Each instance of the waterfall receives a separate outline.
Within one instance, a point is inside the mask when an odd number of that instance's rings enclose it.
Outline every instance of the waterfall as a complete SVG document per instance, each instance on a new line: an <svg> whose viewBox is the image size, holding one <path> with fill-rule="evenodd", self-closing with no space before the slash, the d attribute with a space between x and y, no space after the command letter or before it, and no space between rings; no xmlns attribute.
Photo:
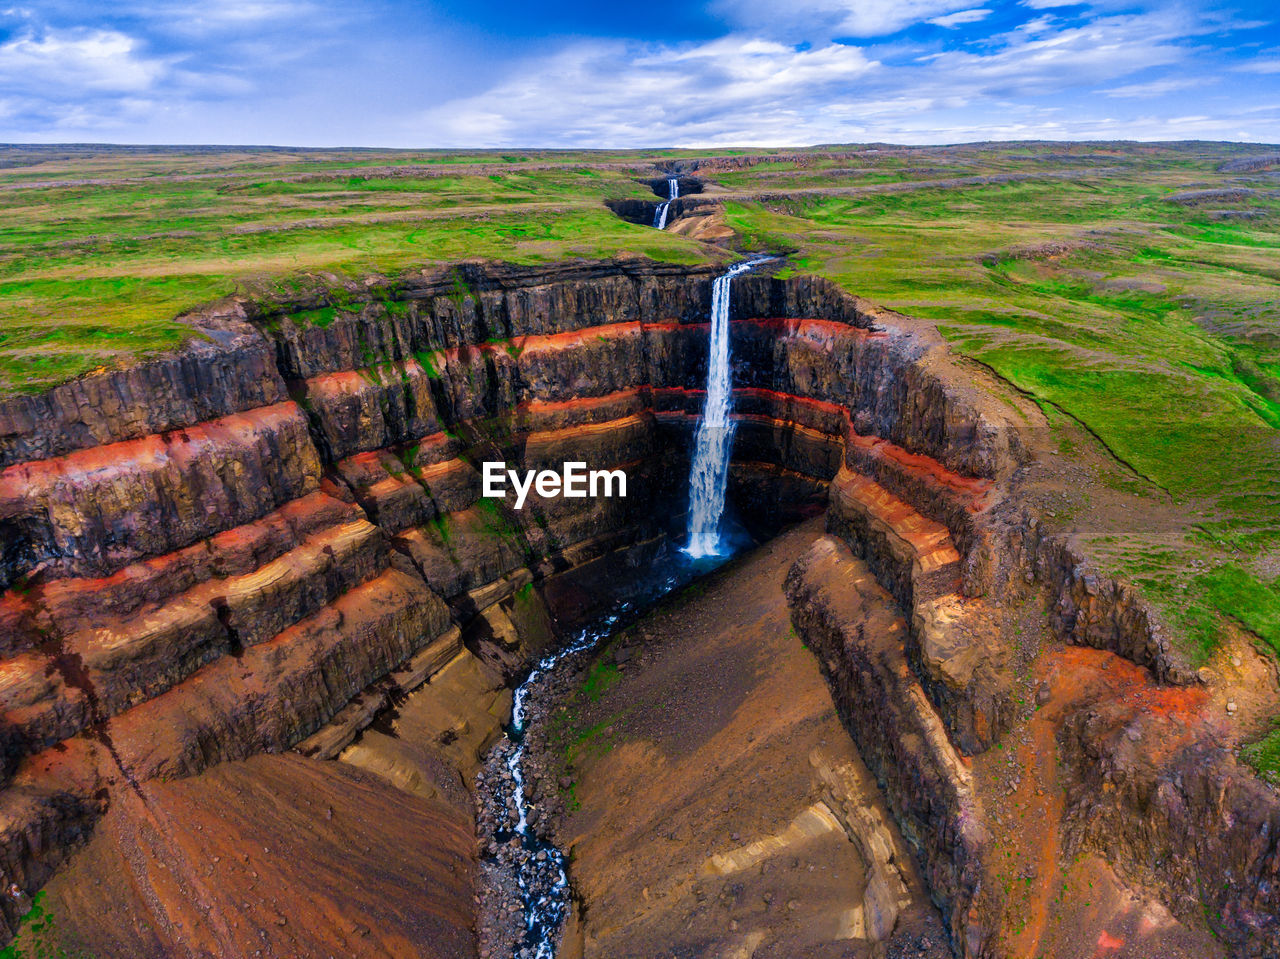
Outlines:
<svg viewBox="0 0 1280 959"><path fill-rule="evenodd" d="M665 229L669 209L672 202L679 197L679 177L672 177L668 179L669 196L667 200L659 205L655 212L653 227L660 230Z"/></svg>
<svg viewBox="0 0 1280 959"><path fill-rule="evenodd" d="M729 333L730 287L733 278L769 258L765 257L737 264L713 282L708 375L704 411L696 431L695 448L690 477L689 540L684 552L694 558L718 555L720 551L720 521L723 513L734 425L730 417L732 395L730 371L730 337Z"/></svg>

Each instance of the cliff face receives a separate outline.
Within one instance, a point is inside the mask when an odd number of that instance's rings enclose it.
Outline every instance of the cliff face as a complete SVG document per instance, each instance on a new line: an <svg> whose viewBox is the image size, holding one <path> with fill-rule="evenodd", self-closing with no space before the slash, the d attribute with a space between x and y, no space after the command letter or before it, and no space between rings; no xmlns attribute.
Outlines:
<svg viewBox="0 0 1280 959"><path fill-rule="evenodd" d="M466 266L388 287L346 292L341 310L305 298L260 309L242 303L197 319L205 337L184 353L79 381L42 396L8 399L0 409L0 520L6 544L0 566L0 630L5 877L31 893L44 884L121 792L300 743L313 755L335 755L376 713L358 703L387 702L437 674L463 698L515 670L560 628L586 617L626 587L629 571L682 523L688 440L706 375L706 312L713 272L620 263L520 271ZM522 513L479 497L478 462L493 459L532 469L573 459L629 473L627 498L532 501ZM764 497L797 477L819 489L827 466L766 460L738 478ZM826 289L787 291L781 286L768 296L841 301ZM16 922L22 903L5 902L7 919Z"/></svg>
<svg viewBox="0 0 1280 959"><path fill-rule="evenodd" d="M420 746L464 772L499 720L502 678L625 588L632 570L683 526L689 438L702 404L712 271L633 261L525 269L468 265L318 298L231 306L195 320L206 337L184 352L0 404L0 707L3 711L1 879L31 893L47 881L125 791L297 745L307 756L337 756L390 705L432 732L430 742L343 753L395 782L409 782L401 753ZM936 332L846 296L822 280L749 274L734 281L732 331L738 423L730 497L761 535L774 531L762 512L789 519L827 509L830 549L792 574L795 623L819 654L845 720L918 855L962 953L996 956L1000 904L982 891L991 853L965 757L984 753L1015 721L1011 652L1000 631L1003 598L1048 597L1058 635L1150 668L1149 681L1190 679L1134 595L1086 575L1066 544L1036 532L1017 510L1018 471L1031 455L1022 416L949 362ZM505 459L513 469L556 466L568 459L629 473L627 499L531 499L524 511L480 497L479 462ZM1258 910L1274 901L1275 829L1267 842L1228 854L1255 885L1247 916L1231 890L1213 893L1239 941L1274 942ZM1171 814L1160 864L1120 863L1145 881L1181 887L1225 856L1189 843ZM1107 730L1071 721L1070 774L1083 784L1096 774ZM1117 832L1139 834L1138 794L1106 801ZM1190 820L1213 810L1196 794L1177 806ZM1276 801L1238 785L1223 802ZM1145 797L1176 773L1177 763L1154 770ZM11 927L21 905L3 900ZM438 876L452 890L471 880Z"/></svg>

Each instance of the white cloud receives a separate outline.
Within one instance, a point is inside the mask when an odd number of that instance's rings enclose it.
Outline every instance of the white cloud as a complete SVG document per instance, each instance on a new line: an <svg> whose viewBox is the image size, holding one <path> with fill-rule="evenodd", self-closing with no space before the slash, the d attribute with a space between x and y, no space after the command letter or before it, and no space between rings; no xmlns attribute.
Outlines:
<svg viewBox="0 0 1280 959"><path fill-rule="evenodd" d="M168 66L163 59L145 56L137 39L115 30L68 29L64 30L48 30L39 35L29 33L0 45L0 79L11 88L69 89L91 92L137 92L149 89L166 73Z"/></svg>
<svg viewBox="0 0 1280 959"><path fill-rule="evenodd" d="M968 91L974 96L1036 96L1066 92L1116 80L1148 68L1173 64L1183 60L1188 52L1179 44L1180 30L1164 15L1123 15L1096 19L1083 26L1062 28L1036 22L1034 31L1021 28L996 39L1004 41L1004 45L991 54L977 54L962 50L949 50L929 63L928 71L933 82L956 91Z"/></svg>
<svg viewBox="0 0 1280 959"><path fill-rule="evenodd" d="M991 9L980 8L960 11L947 15L931 18L928 22L935 25L947 28L951 28L961 25L975 23L984 19L992 13Z"/></svg>
<svg viewBox="0 0 1280 959"><path fill-rule="evenodd" d="M636 48L615 41L581 42L525 67L484 93L425 111L412 123L420 142L481 146L588 143L600 145L707 142L793 143L798 130L837 132L840 126L813 115L878 67L860 49L836 44L802 51L776 42L746 37L729 37L707 43L674 48L660 46Z"/></svg>
<svg viewBox="0 0 1280 959"><path fill-rule="evenodd" d="M1204 53L1186 42L1205 28L1200 20L1166 9L1146 14L1099 15L1082 25L1045 15L988 38L980 52L969 46L911 55L912 48L895 46L893 58L872 58L890 49L833 44L802 50L746 33L698 45L633 47L619 42L578 42L548 57L531 59L486 92L424 111L404 131L416 144L492 146L597 144L601 146L791 144L879 139L938 142L951 138L1013 136L1163 136L1233 130L1241 121L1196 116L1171 119L1106 114L1093 106L1103 92L1109 100L1147 98L1196 87L1195 79L1179 77L1125 84L1120 81L1148 70L1178 66ZM1205 110L1197 100L1190 100L1191 110ZM979 7L954 11L963 17Z"/></svg>
<svg viewBox="0 0 1280 959"><path fill-rule="evenodd" d="M322 5L316 0L117 0L99 20L76 19L87 0L43 0L39 12L10 10L21 22L14 37L0 44L0 137L62 140L111 137L129 141L351 143L411 146L655 146L788 145L875 140L936 142L1007 137L1231 137L1244 128L1260 138L1280 139L1275 75L1280 72L1280 49L1259 46L1250 62L1223 55L1223 31L1241 29L1195 0L1092 0L1087 4L1032 0L1000 7L977 0L796 0L783 9L771 0L715 0L734 32L711 42L642 44L619 39L533 39L523 51L510 42L496 55L493 40L442 24L399 19L393 4ZM982 23L976 30L893 35L920 22L945 27ZM1228 86L1202 88L1224 76L1235 79L1231 99L1220 95ZM848 35L868 38L857 46L833 42ZM995 27L984 22L997 9L1003 14ZM1169 102L1187 117L1168 118Z"/></svg>
<svg viewBox="0 0 1280 959"><path fill-rule="evenodd" d="M1142 99L1156 97L1183 90L1194 89L1217 82L1217 78L1187 77L1183 78L1173 78L1123 85L1099 91L1110 98L1131 98Z"/></svg>
<svg viewBox="0 0 1280 959"><path fill-rule="evenodd" d="M735 25L748 30L787 35L794 30L825 31L824 37L844 37L871 38L889 35L914 24L925 22L970 7L972 0L849 0L794 0L781 9L774 0L719 0L715 8L728 16Z"/></svg>
<svg viewBox="0 0 1280 959"><path fill-rule="evenodd" d="M157 27L168 33L196 37L218 34L234 36L238 39L250 39L242 32L281 28L292 24L309 27L319 22L335 26L338 19L336 10L326 10L307 0L202 0L202 2L181 5L162 3L152 11L143 10Z"/></svg>
<svg viewBox="0 0 1280 959"><path fill-rule="evenodd" d="M292 18L306 12L316 12L312 4L295 0L205 0L198 5L193 4L186 8L185 14L203 17L209 20L236 23L246 23L285 18Z"/></svg>
<svg viewBox="0 0 1280 959"><path fill-rule="evenodd" d="M1280 73L1280 58L1272 59L1258 59L1241 65L1236 69L1243 72L1262 74L1275 74Z"/></svg>
<svg viewBox="0 0 1280 959"><path fill-rule="evenodd" d="M1042 15L1017 26L1009 35L1011 37L1040 35L1059 28L1061 22L1057 17L1050 15Z"/></svg>

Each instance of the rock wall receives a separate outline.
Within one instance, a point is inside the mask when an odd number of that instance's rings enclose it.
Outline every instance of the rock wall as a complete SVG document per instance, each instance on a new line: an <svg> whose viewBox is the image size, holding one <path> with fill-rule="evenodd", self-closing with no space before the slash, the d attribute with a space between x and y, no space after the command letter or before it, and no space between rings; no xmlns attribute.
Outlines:
<svg viewBox="0 0 1280 959"><path fill-rule="evenodd" d="M287 398L283 382L275 366L268 343L234 308L210 311L191 319L197 335L182 352L138 364L127 370L87 376L40 394L0 398L0 467L59 456L69 452L183 428L244 410L271 405Z"/></svg>
<svg viewBox="0 0 1280 959"><path fill-rule="evenodd" d="M1258 780L1223 745L1219 724L1188 707L1188 691L1167 689L1135 710L1132 695L1091 701L1073 714L1058 734L1060 752L1070 773L1065 831L1069 853L1102 849L1135 884L1161 889L1166 904L1177 916L1201 918L1234 955L1256 959L1276 955L1280 938L1280 913L1277 909L1277 886L1280 882L1280 808L1275 789Z"/></svg>
<svg viewBox="0 0 1280 959"><path fill-rule="evenodd" d="M418 711L432 717L482 693L491 719L502 678L625 588L636 567L683 530L689 440L703 401L711 282L718 271L629 260L522 268L472 264L265 303L232 303L192 319L201 336L186 350L0 404L0 868L0 882L36 891L86 838L122 790L297 746L314 756L339 755L380 710L448 672ZM775 278L764 271L735 279L731 321L737 424L730 500L762 537L783 521L827 508L830 553L792 577L796 625L820 654L844 717L949 914L957 952L993 956L992 921L980 894L987 847L965 762L997 742L1012 721L1009 650L998 640L1001 596L1045 591L1060 636L1127 656L1169 682L1187 679L1136 595L1098 577L1017 511L1017 471L1031 454L1017 415L979 375L956 367L933 329L875 308L814 277ZM479 463L505 459L514 469L556 465L568 458L629 474L627 499L532 499L524 511L480 496ZM1200 858L1169 828L1170 859L1150 869L1156 883L1182 884L1227 853ZM463 769L484 738L446 721L437 732ZM1229 861L1242 876L1267 877L1274 838ZM1082 784L1100 762L1087 729L1072 755ZM1200 791L1183 801L1188 821L1212 814ZM1224 897L1224 914L1246 940L1239 897ZM1115 804L1116 830L1136 830L1140 812ZM856 569L858 604L829 586ZM388 764L386 746L364 762ZM1267 905L1274 883L1248 909ZM2 900L11 927L18 907Z"/></svg>
<svg viewBox="0 0 1280 959"><path fill-rule="evenodd" d="M983 929L969 922L989 845L968 771L908 664L905 649L907 628L885 592L864 564L857 561L843 541L824 536L792 570L786 584L796 629L813 649L832 688L838 709L861 755L888 794L903 833L921 857L931 893L950 922L953 939L965 944L966 954L983 954Z"/></svg>
<svg viewBox="0 0 1280 959"><path fill-rule="evenodd" d="M1135 589L1092 570L1076 545L1047 531L1019 498L1034 437L965 395L959 369L948 370L918 334L895 346L903 325L889 318L865 339L885 338L885 355L910 357L906 366L870 362L829 377L812 329L805 344L774 350L788 370L780 376L766 354L753 365L788 386L797 439L807 427L834 436L842 416L846 425L828 495L826 540L792 570L787 590L796 629L819 658L845 722L924 866L935 899L950 918L953 950L965 957L1017 956L1001 933L1009 924L995 882L999 860L984 827L1009 799L975 789L967 760L1005 741L1027 693L1014 674L1013 610L1027 604L1041 609L1050 633L1061 643L1101 650L1123 665L1124 684L1110 676L1068 708L1058 733L1060 779L1067 795L1061 822L1046 822L1069 852L1098 852L1137 889L1155 890L1172 913L1230 945L1233 956L1265 956L1280 950L1278 796L1233 759L1220 721L1210 715L1195 673ZM884 369L915 385L909 397L893 400L898 381L877 381Z"/></svg>
<svg viewBox="0 0 1280 959"><path fill-rule="evenodd" d="M370 691L432 674L407 667L459 630L462 656L509 676L557 629L586 617L625 584L630 564L660 548L666 533L682 530L689 436L702 402L711 280L717 271L632 262L525 269L465 265L381 285L303 294L288 302L226 304L193 320L201 334L186 351L93 375L38 397L10 398L0 409L0 520L6 544L0 564L0 744L5 880L33 892L47 880L123 788L291 747L324 729ZM745 502L816 501L840 463L851 419L810 398L854 373L864 399L892 377L862 368L886 361L863 308L825 283L761 278L743 287L733 331L744 377L767 352L780 358L774 374L751 373L734 486ZM479 495L478 463L492 458L532 469L571 459L629 473L627 499L543 500L535 495L521 513ZM816 336L825 346L813 356L854 355L801 376L783 360L787 344L810 344ZM901 416L927 445L946 428L937 416ZM874 400L875 416L890 421L901 392ZM546 614L521 613L529 588ZM797 313L795 323L772 318L776 311Z"/></svg>
<svg viewBox="0 0 1280 959"><path fill-rule="evenodd" d="M1100 575L1091 569L1079 551L1060 538L1044 533L1038 518L1023 510L999 520L1006 538L1004 548L1010 559L1009 568L1029 573L1049 590L1050 613L1055 630L1075 644L1114 651L1123 657L1150 669L1158 681L1185 685L1195 682L1195 673L1185 656L1174 649L1169 635L1134 588Z"/></svg>

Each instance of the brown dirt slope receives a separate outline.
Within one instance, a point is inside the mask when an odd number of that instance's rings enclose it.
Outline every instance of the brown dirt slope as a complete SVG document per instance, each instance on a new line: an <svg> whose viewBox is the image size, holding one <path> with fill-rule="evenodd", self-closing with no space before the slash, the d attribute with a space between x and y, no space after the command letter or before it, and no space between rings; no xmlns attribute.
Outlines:
<svg viewBox="0 0 1280 959"><path fill-rule="evenodd" d="M87 847L47 886L40 903L45 917L26 925L13 947L17 956L60 955L106 959L153 957L387 957L461 959L476 954L471 934L473 838L469 819L455 806L414 797L348 765L285 755L260 755L246 761L219 765L199 776L173 783L148 782L140 791L122 789Z"/></svg>
<svg viewBox="0 0 1280 959"><path fill-rule="evenodd" d="M783 535L655 611L606 647L580 695L559 716L577 807L557 830L572 855L572 873L583 907L578 946L587 957L720 956L789 957L859 957L872 955L874 938L889 939L890 954L945 955L943 934L911 859L838 719L814 659L791 630L781 584L788 567L821 531L812 521ZM621 676L595 699L601 680L621 658Z"/></svg>

